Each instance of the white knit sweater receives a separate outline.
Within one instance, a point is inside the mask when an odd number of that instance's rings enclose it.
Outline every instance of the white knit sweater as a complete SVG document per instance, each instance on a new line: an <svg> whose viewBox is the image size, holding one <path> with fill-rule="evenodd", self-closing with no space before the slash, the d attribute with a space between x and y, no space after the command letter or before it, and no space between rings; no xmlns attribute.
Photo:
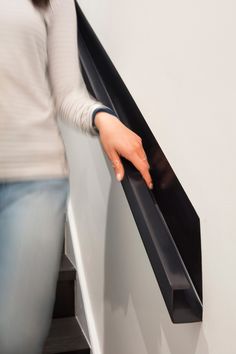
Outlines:
<svg viewBox="0 0 236 354"><path fill-rule="evenodd" d="M0 14L0 180L23 180L67 176L69 171L65 151L65 147L57 123L59 117L70 125L89 135L99 135L92 125L92 114L95 109L100 107L107 108L102 103L96 100L88 93L81 74L77 41L77 24L74 0L50 0L50 6L45 10L39 10L33 6L31 0L0 0L1 9Z"/></svg>

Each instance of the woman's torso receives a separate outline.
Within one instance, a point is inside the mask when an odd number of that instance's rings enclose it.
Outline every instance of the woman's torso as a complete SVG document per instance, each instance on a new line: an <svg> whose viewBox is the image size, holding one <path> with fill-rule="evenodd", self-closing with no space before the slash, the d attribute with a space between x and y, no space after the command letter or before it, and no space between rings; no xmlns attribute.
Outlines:
<svg viewBox="0 0 236 354"><path fill-rule="evenodd" d="M46 20L47 12L37 10L32 4L30 0L0 0L2 10L0 14L0 132L0 179L26 179L34 177L59 176L68 175L68 169L63 141L57 124L57 120L47 72L47 31Z"/></svg>

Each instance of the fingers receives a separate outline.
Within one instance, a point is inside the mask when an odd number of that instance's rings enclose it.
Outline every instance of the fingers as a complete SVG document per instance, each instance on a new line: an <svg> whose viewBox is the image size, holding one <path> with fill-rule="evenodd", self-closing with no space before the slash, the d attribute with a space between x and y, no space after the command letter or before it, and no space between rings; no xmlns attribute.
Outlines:
<svg viewBox="0 0 236 354"><path fill-rule="evenodd" d="M123 156L133 164L141 174L146 183L148 188L152 189L153 187L152 179L149 171L150 167L147 157L142 145L142 138L128 129L128 134L125 126L124 135L124 139L118 141L111 149L105 147L105 149L115 171L116 177L118 181L122 180L124 176L124 168L120 156ZM115 133L114 136L119 133L120 134L124 132ZM128 137L125 137L127 133ZM115 143L117 141L114 139Z"/></svg>
<svg viewBox="0 0 236 354"><path fill-rule="evenodd" d="M139 171L144 179L148 187L148 188L152 189L153 187L152 179L149 170L150 166L147 160L142 160L144 159L140 158L139 154L135 153L133 153L130 157L129 159L133 164Z"/></svg>
<svg viewBox="0 0 236 354"><path fill-rule="evenodd" d="M153 188L152 179L150 174L149 171L150 166L144 153L141 159L140 154L136 153L134 153L128 158L139 171L144 179L149 189ZM124 168L120 158L118 154L114 149L110 155L110 157L112 164L113 168L114 168L117 180L120 181L123 179L124 175Z"/></svg>
<svg viewBox="0 0 236 354"><path fill-rule="evenodd" d="M131 143L130 149L126 149L123 153L124 157L133 163L134 166L138 169L145 181L148 187L148 188L152 189L153 187L152 179L149 171L150 167L147 157L142 145L142 138L136 135L135 140L132 144Z"/></svg>
<svg viewBox="0 0 236 354"><path fill-rule="evenodd" d="M148 162L147 156L142 146L142 141L139 142L139 147L136 151L138 155L141 159L141 160L146 162L149 168L150 168L150 166Z"/></svg>
<svg viewBox="0 0 236 354"><path fill-rule="evenodd" d="M132 149L131 153L134 152L138 154L141 159L141 160L146 161L149 167L150 167L149 163L148 162L147 156L144 149L143 148L142 142L142 138L136 134L135 135L135 142L133 144L133 151Z"/></svg>
<svg viewBox="0 0 236 354"><path fill-rule="evenodd" d="M113 150L110 155L110 157L112 164L113 168L114 168L117 180L120 181L123 179L124 175L124 168L120 158L118 154L115 150Z"/></svg>

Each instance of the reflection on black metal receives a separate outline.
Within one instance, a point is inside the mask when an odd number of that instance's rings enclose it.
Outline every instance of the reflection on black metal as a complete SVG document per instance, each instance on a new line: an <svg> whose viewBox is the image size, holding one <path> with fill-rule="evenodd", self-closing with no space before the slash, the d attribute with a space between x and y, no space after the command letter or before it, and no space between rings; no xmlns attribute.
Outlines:
<svg viewBox="0 0 236 354"><path fill-rule="evenodd" d="M115 111L123 123L142 137L143 144L151 167L150 171L154 182L154 188L151 192L147 187L141 175L129 161L122 158L125 169L125 177L122 181L122 185L141 236L172 321L178 323L196 322L202 320L202 281L200 225L198 216L145 120L131 96L128 90L75 0L78 23L78 39L81 67L86 84L91 94Z"/></svg>

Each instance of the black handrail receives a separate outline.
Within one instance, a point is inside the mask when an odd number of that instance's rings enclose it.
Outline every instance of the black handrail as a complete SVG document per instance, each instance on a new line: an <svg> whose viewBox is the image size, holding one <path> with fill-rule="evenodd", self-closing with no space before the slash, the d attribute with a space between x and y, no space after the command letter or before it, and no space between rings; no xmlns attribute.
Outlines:
<svg viewBox="0 0 236 354"><path fill-rule="evenodd" d="M125 177L121 182L143 242L171 318L174 323L198 322L202 320L202 284L201 261L200 226L199 219L193 207L151 131L121 78L88 22L76 1L75 2L78 24L78 40L80 60L83 76L89 91L95 97L115 111L122 122L131 129L140 135L151 166L151 174L156 186L152 192L147 187L139 171L128 161L122 157L122 162L125 168Z"/></svg>

